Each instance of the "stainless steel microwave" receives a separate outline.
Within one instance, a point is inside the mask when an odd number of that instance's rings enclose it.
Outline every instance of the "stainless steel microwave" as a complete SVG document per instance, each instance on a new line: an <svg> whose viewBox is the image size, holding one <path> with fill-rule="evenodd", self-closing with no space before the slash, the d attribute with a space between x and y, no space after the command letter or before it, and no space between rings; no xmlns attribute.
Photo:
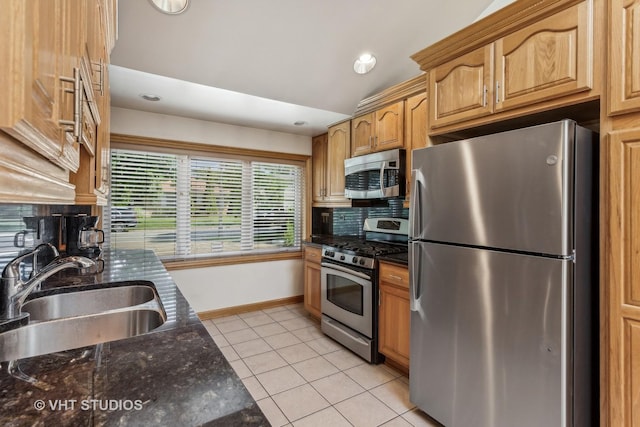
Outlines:
<svg viewBox="0 0 640 427"><path fill-rule="evenodd" d="M351 158L344 161L345 169L345 197L352 199L380 199L404 196L405 192L405 149L394 149Z"/></svg>

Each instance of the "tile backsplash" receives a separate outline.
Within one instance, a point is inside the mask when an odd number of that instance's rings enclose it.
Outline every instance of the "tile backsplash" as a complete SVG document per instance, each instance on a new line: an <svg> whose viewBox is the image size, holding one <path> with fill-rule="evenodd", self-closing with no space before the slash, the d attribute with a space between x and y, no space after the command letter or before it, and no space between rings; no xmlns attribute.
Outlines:
<svg viewBox="0 0 640 427"><path fill-rule="evenodd" d="M403 200L397 199L392 199L387 202L388 206L335 208L313 208L312 215L312 233L315 235L325 235L348 236L364 237L363 225L366 218L395 217L408 218L408 209L403 207Z"/></svg>

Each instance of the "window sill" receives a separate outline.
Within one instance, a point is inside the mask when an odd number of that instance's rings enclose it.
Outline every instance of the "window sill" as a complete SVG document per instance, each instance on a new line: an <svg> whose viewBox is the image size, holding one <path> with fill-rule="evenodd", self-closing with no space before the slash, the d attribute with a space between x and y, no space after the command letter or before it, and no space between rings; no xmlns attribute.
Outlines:
<svg viewBox="0 0 640 427"><path fill-rule="evenodd" d="M162 262L167 270L174 270L200 268L227 265L232 265L248 263L264 262L285 260L292 259L303 259L303 250L298 251L260 254L235 255L231 256L192 259L188 260L167 260Z"/></svg>

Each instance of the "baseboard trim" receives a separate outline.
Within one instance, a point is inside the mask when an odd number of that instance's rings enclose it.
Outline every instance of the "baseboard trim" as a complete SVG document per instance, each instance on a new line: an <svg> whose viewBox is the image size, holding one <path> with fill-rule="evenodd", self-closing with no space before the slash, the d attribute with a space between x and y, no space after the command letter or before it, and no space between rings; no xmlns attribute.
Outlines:
<svg viewBox="0 0 640 427"><path fill-rule="evenodd" d="M221 317L239 314L242 313L270 308L284 305L300 303L304 301L304 296L300 295L255 303L236 306L226 308L207 311L196 313L201 320L209 320Z"/></svg>

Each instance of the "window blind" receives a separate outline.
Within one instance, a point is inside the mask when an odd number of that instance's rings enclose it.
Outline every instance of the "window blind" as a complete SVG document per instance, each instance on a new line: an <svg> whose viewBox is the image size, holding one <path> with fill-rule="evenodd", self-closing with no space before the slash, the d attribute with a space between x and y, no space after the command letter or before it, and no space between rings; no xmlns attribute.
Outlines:
<svg viewBox="0 0 640 427"><path fill-rule="evenodd" d="M175 260L236 254L293 250L300 250L302 237L304 196L304 166L300 164L284 164L261 160L242 158L237 159L148 152L123 149L112 149L110 207L105 210L106 241L113 248L137 248L152 249L164 260Z"/></svg>

